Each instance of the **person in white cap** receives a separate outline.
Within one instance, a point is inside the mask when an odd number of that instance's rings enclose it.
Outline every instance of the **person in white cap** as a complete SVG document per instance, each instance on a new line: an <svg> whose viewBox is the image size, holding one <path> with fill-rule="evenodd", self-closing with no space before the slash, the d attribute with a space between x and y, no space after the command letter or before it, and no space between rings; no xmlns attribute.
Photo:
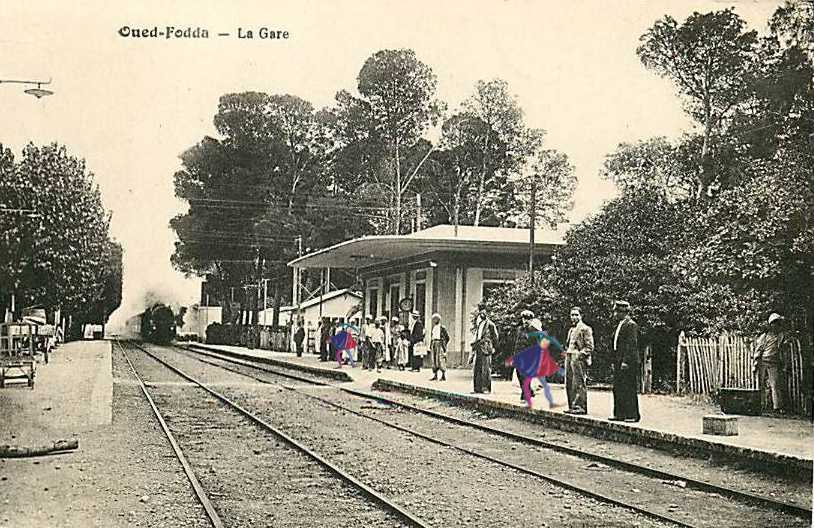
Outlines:
<svg viewBox="0 0 814 528"><path fill-rule="evenodd" d="M784 412L783 405L784 401L783 394L783 365L782 348L788 344L787 337L782 327L783 317L776 313L771 313L768 319L768 328L756 341L753 358L753 372L758 373L759 387L763 388L764 380L768 387L774 411L780 413Z"/></svg>
<svg viewBox="0 0 814 528"><path fill-rule="evenodd" d="M438 373L440 370L441 376L440 381L445 381L447 346L450 339L447 329L441 323L441 315L435 312L432 316L432 323L430 347L431 361L433 372L433 378L429 381L434 381L438 380Z"/></svg>
<svg viewBox="0 0 814 528"><path fill-rule="evenodd" d="M373 370L374 366L377 372L381 372L381 368L384 355L385 336L383 327L384 323L383 324L379 318L374 324L371 329L369 329L368 339L371 344L371 348L368 355L369 363L368 369Z"/></svg>

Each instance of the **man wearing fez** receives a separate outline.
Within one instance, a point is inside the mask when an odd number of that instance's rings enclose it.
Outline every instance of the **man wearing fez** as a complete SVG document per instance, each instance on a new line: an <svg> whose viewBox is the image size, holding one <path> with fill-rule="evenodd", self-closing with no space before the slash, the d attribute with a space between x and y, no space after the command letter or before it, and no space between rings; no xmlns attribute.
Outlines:
<svg viewBox="0 0 814 528"><path fill-rule="evenodd" d="M586 376L594 346L594 341L591 327L582 321L581 308L574 306L570 312L572 326L569 330L567 338L566 366L566 390L568 401L568 409L565 413L582 415L587 414L587 399Z"/></svg>
<svg viewBox="0 0 814 528"><path fill-rule="evenodd" d="M613 391L614 407L613 416L608 419L614 421L636 422L640 420L637 391L637 376L639 369L639 359L638 340L639 328L637 324L630 316L630 304L625 301L615 301L613 310L614 318L618 322L613 339Z"/></svg>
<svg viewBox="0 0 814 528"><path fill-rule="evenodd" d="M469 363L474 363L473 373L474 393L487 393L491 392L491 364L492 356L497 348L498 338L498 332L495 323L489 319L484 304L478 305L478 312L475 321L475 338L472 344L472 351L469 358Z"/></svg>

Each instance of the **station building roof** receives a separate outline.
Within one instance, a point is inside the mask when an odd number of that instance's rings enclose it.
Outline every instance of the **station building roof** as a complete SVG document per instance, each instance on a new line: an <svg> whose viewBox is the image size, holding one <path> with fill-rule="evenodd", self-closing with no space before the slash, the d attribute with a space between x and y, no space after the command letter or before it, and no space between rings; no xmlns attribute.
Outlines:
<svg viewBox="0 0 814 528"><path fill-rule="evenodd" d="M473 226L458 226L457 237L453 225L444 224L404 235L386 235L366 236L345 241L302 256L288 263L290 267L305 268L362 268L439 251L445 252L509 254L521 254L528 251L529 233L528 228L509 228ZM555 247L563 244L562 231L538 229L535 232L535 248L542 253L551 252Z"/></svg>

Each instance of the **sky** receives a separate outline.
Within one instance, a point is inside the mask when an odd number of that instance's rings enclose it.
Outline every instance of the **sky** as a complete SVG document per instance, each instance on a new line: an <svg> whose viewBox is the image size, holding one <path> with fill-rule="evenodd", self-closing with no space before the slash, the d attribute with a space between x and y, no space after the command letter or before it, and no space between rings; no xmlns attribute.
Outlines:
<svg viewBox="0 0 814 528"><path fill-rule="evenodd" d="M173 194L172 176L180 167L179 155L207 135L216 135L212 121L220 95L250 90L298 95L319 108L331 105L338 89L355 91L357 75L366 58L380 49L409 48L438 75L437 96L453 110L473 92L476 81L504 78L524 111L527 125L547 130L547 146L568 154L579 179L570 220L575 223L598 211L617 190L598 175L605 157L620 143L656 136L675 137L694 126L684 114L672 83L644 69L635 53L639 36L666 13L680 21L690 14L733 7L751 28L762 32L778 1L607 0L471 0L440 3L432 1L282 1L270 2L181 0L172 2L37 1L0 0L0 79L52 80L53 96L37 100L17 85L0 84L0 142L19 155L24 144L60 142L75 156L85 158L98 183L105 207L112 211L111 233L124 247L123 306L112 318L120 320L139 311L148 292L183 305L197 302L200 279L184 277L169 264L175 238L167 222L186 208ZM124 38L119 33L124 28L207 28L209 39ZM290 32L287 40L257 39L260 27ZM254 32L255 39L237 39L238 27Z"/></svg>

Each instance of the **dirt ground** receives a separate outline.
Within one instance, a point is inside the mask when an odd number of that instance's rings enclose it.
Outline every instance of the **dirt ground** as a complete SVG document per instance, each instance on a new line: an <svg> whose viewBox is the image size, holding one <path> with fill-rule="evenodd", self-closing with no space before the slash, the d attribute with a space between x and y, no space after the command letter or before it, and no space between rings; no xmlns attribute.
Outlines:
<svg viewBox="0 0 814 528"><path fill-rule="evenodd" d="M111 527L154 526L207 527L203 510L194 499L191 488L129 370L118 354L112 354L109 342L76 342L61 346L52 357L50 363L39 367L34 389L11 387L0 391L0 444L31 445L47 443L60 438L79 438L79 450L63 454L21 459L0 459L0 527L33 528L106 526Z"/></svg>

